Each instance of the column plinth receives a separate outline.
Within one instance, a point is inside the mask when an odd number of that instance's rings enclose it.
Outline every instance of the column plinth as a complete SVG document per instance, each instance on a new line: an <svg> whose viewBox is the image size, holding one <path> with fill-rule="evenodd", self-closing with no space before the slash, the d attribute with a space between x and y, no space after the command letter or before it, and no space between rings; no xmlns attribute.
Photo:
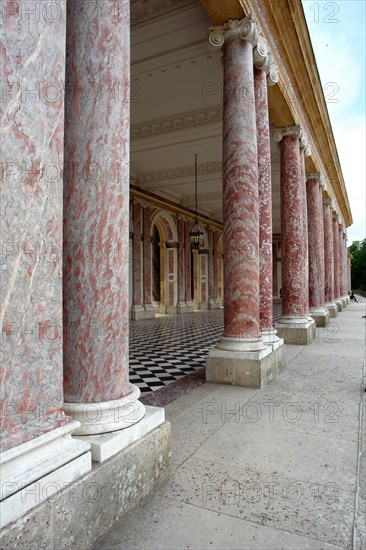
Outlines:
<svg viewBox="0 0 366 550"><path fill-rule="evenodd" d="M260 301L259 282L259 223L258 168L253 62L253 48L251 43L240 36L225 42L224 61L223 170L223 207L224 229L223 235L224 265L224 334L217 346L210 350L206 363L206 381L252 387L261 387L270 381L281 367L273 360L272 347L265 344L260 332L259 305ZM245 99L237 90L245 90ZM248 23L254 24L248 15Z"/></svg>
<svg viewBox="0 0 366 550"><path fill-rule="evenodd" d="M304 136L300 127L293 127L274 131L274 139L280 143L281 161L281 230L282 252L282 314L279 322L275 324L279 335L284 338L285 343L306 345L313 342L315 335L315 322L310 316L308 302L308 269L306 187L304 168L304 154L300 149L300 141Z"/></svg>
<svg viewBox="0 0 366 550"><path fill-rule="evenodd" d="M125 172L129 164L129 144L130 122L128 103L116 99L111 84L119 84L119 89L127 89L129 84L130 64L130 34L128 18L115 18L110 10L101 10L93 21L93 40L90 39L90 23L83 12L83 3L68 2L66 81L75 84L66 99L65 128L65 163L69 168L65 173L64 196L64 240L71 245L64 250L64 375L65 409L82 423L77 433L99 434L127 428L141 419L145 413L144 405L138 401L140 390L129 382L129 361L128 348L129 326L128 295L129 263L129 174ZM97 101L86 101L81 90L74 88L90 81L99 92ZM83 167L80 174L69 167ZM114 58L114 63L104 63L107 57ZM138 301L137 291L134 299Z"/></svg>

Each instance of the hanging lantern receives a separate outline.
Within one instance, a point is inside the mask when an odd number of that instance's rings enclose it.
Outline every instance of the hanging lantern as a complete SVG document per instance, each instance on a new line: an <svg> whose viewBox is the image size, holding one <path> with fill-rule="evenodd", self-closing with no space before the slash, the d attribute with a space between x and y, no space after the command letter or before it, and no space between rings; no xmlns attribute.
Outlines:
<svg viewBox="0 0 366 550"><path fill-rule="evenodd" d="M196 250L200 248L203 242L204 235L202 231L200 230L200 226L198 222L197 209L197 153L195 156L195 222L192 227L189 235L191 248Z"/></svg>

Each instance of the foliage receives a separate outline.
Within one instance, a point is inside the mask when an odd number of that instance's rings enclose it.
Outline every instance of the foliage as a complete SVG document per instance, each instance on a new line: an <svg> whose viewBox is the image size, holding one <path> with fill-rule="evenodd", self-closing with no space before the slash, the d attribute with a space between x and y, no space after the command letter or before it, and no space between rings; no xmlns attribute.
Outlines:
<svg viewBox="0 0 366 550"><path fill-rule="evenodd" d="M361 241L355 241L347 248L352 255L351 271L352 281L352 288L361 290L366 291L366 238Z"/></svg>

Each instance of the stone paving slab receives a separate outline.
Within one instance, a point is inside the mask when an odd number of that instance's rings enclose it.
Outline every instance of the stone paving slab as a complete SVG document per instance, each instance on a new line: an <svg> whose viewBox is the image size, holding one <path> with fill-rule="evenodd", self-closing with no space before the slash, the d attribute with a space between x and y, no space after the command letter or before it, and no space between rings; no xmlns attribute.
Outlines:
<svg viewBox="0 0 366 550"><path fill-rule="evenodd" d="M161 497L156 495L148 500L142 508L125 516L124 521L114 526L106 537L101 540L94 546L94 550L184 550L188 549L201 550L227 550L240 549L261 550L265 549L276 550L337 550L343 547L333 545L285 531L264 526L259 523L251 522L240 519L224 514Z"/></svg>
<svg viewBox="0 0 366 550"><path fill-rule="evenodd" d="M173 457L174 467L170 477L155 494L117 524L94 546L94 550L119 549L228 549L232 550L325 549L337 548L360 550L366 548L366 494L364 478L365 472L365 441L360 441L363 391L365 331L364 304L350 304L336 320L341 342L329 342L329 332L320 330L318 341L311 346L286 346L287 367L277 378L262 390L205 384L166 406L167 417L172 423ZM260 419L252 422L259 410L261 414Z"/></svg>
<svg viewBox="0 0 366 550"><path fill-rule="evenodd" d="M183 464L157 492L161 495L175 500L247 520L342 546L346 546L352 534L354 511L354 492L340 491L336 483L328 483L316 482L314 477L310 482L277 475L263 474L257 471L220 464L213 460L209 461L199 459L194 456Z"/></svg>

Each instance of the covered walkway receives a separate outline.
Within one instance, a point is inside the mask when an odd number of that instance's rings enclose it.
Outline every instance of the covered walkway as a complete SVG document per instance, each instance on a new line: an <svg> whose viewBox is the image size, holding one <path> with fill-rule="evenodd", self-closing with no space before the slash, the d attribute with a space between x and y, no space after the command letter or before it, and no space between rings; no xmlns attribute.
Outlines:
<svg viewBox="0 0 366 550"><path fill-rule="evenodd" d="M166 406L166 414L172 425L172 469L170 477L155 493L126 516L95 544L94 550L127 549L307 549L365 548L365 441L361 441L361 433L365 433L364 394L365 304L352 303L325 329L318 329L316 342L309 346L286 346L287 368L271 383L262 390L210 384L205 383Z"/></svg>

